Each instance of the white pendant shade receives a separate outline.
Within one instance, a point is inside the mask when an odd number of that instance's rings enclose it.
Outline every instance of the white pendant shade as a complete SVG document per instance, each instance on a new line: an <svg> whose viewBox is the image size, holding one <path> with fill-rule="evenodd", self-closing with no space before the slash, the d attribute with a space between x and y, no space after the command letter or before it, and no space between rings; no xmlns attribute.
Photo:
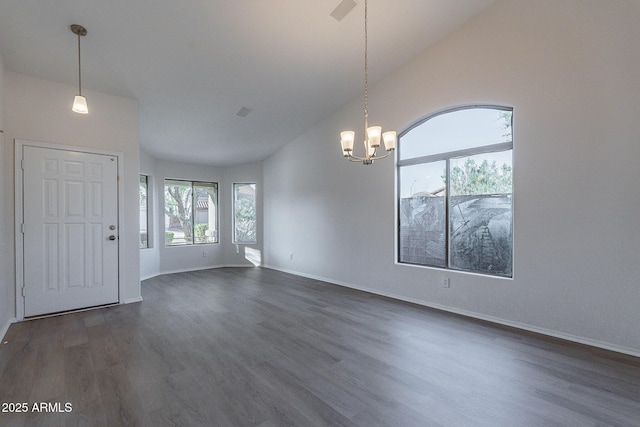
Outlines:
<svg viewBox="0 0 640 427"><path fill-rule="evenodd" d="M87 102L85 97L81 95L75 95L72 110L74 112L82 114L88 114L88 109Z"/></svg>
<svg viewBox="0 0 640 427"><path fill-rule="evenodd" d="M396 131L387 131L382 134L384 145L386 150L389 151L394 150L396 146L397 139L397 135Z"/></svg>
<svg viewBox="0 0 640 427"><path fill-rule="evenodd" d="M367 129L367 135L369 142L370 147L376 148L380 146L380 141L382 129L380 126L372 126Z"/></svg>
<svg viewBox="0 0 640 427"><path fill-rule="evenodd" d="M341 137L341 143L343 154L344 156L348 156L353 150L354 140L355 136L355 132L353 131L344 131L340 133Z"/></svg>

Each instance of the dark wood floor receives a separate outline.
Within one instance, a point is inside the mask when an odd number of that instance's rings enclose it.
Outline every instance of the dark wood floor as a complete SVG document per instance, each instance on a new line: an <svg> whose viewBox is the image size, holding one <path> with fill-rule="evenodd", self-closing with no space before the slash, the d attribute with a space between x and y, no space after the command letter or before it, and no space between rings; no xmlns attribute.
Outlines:
<svg viewBox="0 0 640 427"><path fill-rule="evenodd" d="M276 271L257 269L221 269L161 276L142 282L144 302L13 324L0 348L0 403L28 403L28 413L0 413L0 426L70 425L79 426L281 426L640 426L640 359L540 337ZM64 411L66 402L71 404L72 412L34 413L33 403L51 402L53 408Z"/></svg>

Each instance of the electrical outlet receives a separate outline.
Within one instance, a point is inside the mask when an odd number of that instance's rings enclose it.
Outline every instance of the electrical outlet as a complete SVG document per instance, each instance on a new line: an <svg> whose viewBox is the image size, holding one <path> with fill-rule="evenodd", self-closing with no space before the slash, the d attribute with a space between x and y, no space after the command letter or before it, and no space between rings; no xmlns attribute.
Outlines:
<svg viewBox="0 0 640 427"><path fill-rule="evenodd" d="M207 251L203 251L202 254L203 257L208 257L208 253Z"/></svg>
<svg viewBox="0 0 640 427"><path fill-rule="evenodd" d="M442 287L445 288L449 288L450 286L450 279L448 277L444 277L442 283Z"/></svg>
<svg viewBox="0 0 640 427"><path fill-rule="evenodd" d="M290 260L293 261L293 258L294 256L292 252L290 255Z"/></svg>

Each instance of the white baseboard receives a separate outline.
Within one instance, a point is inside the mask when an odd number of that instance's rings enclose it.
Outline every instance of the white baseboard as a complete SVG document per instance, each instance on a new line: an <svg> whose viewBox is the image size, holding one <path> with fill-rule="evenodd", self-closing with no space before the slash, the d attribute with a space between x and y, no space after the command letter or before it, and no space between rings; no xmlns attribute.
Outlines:
<svg viewBox="0 0 640 427"><path fill-rule="evenodd" d="M220 268L258 268L262 266L257 266L253 264L228 264L230 265L225 265L221 267L217 267Z"/></svg>
<svg viewBox="0 0 640 427"><path fill-rule="evenodd" d="M267 265L263 266L267 268L336 285L366 292L407 302L431 308L456 314L514 328L560 339L629 355L636 357L640 357L640 350L616 345L562 332L547 329L523 323L508 320L478 313L437 304L426 301L364 287L338 281L331 279Z"/></svg>
<svg viewBox="0 0 640 427"><path fill-rule="evenodd" d="M163 275L167 274L171 274L189 272L205 270L211 269L228 268L255 268L256 266L252 264L227 264L223 265L205 266L199 267L195 267L183 269L169 270L158 272L154 274L143 276L139 279L142 281L146 280Z"/></svg>
<svg viewBox="0 0 640 427"><path fill-rule="evenodd" d="M0 330L0 341L4 340L4 338L11 324L17 322L17 319L15 318L9 318L5 323Z"/></svg>
<svg viewBox="0 0 640 427"><path fill-rule="evenodd" d="M124 304L128 304L133 303L142 302L143 300L142 296L138 296L140 297L137 297L125 299Z"/></svg>

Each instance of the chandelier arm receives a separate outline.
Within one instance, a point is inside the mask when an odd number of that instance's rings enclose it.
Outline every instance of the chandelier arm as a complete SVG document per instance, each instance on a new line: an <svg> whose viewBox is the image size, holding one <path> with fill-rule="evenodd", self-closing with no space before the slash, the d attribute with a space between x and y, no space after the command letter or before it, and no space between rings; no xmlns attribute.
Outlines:
<svg viewBox="0 0 640 427"><path fill-rule="evenodd" d="M387 152L387 154L380 156L375 156L370 157L370 160L376 160L383 159L390 156L392 154L393 150L391 150Z"/></svg>
<svg viewBox="0 0 640 427"><path fill-rule="evenodd" d="M349 161L356 162L360 162L368 159L365 157L360 157L349 153L347 157Z"/></svg>
<svg viewBox="0 0 640 427"><path fill-rule="evenodd" d="M355 156L351 154L348 155L347 158L349 161L354 162L370 161L383 159L390 156L392 153L390 150L387 154L380 156L375 156L375 155L368 157L363 157Z"/></svg>

